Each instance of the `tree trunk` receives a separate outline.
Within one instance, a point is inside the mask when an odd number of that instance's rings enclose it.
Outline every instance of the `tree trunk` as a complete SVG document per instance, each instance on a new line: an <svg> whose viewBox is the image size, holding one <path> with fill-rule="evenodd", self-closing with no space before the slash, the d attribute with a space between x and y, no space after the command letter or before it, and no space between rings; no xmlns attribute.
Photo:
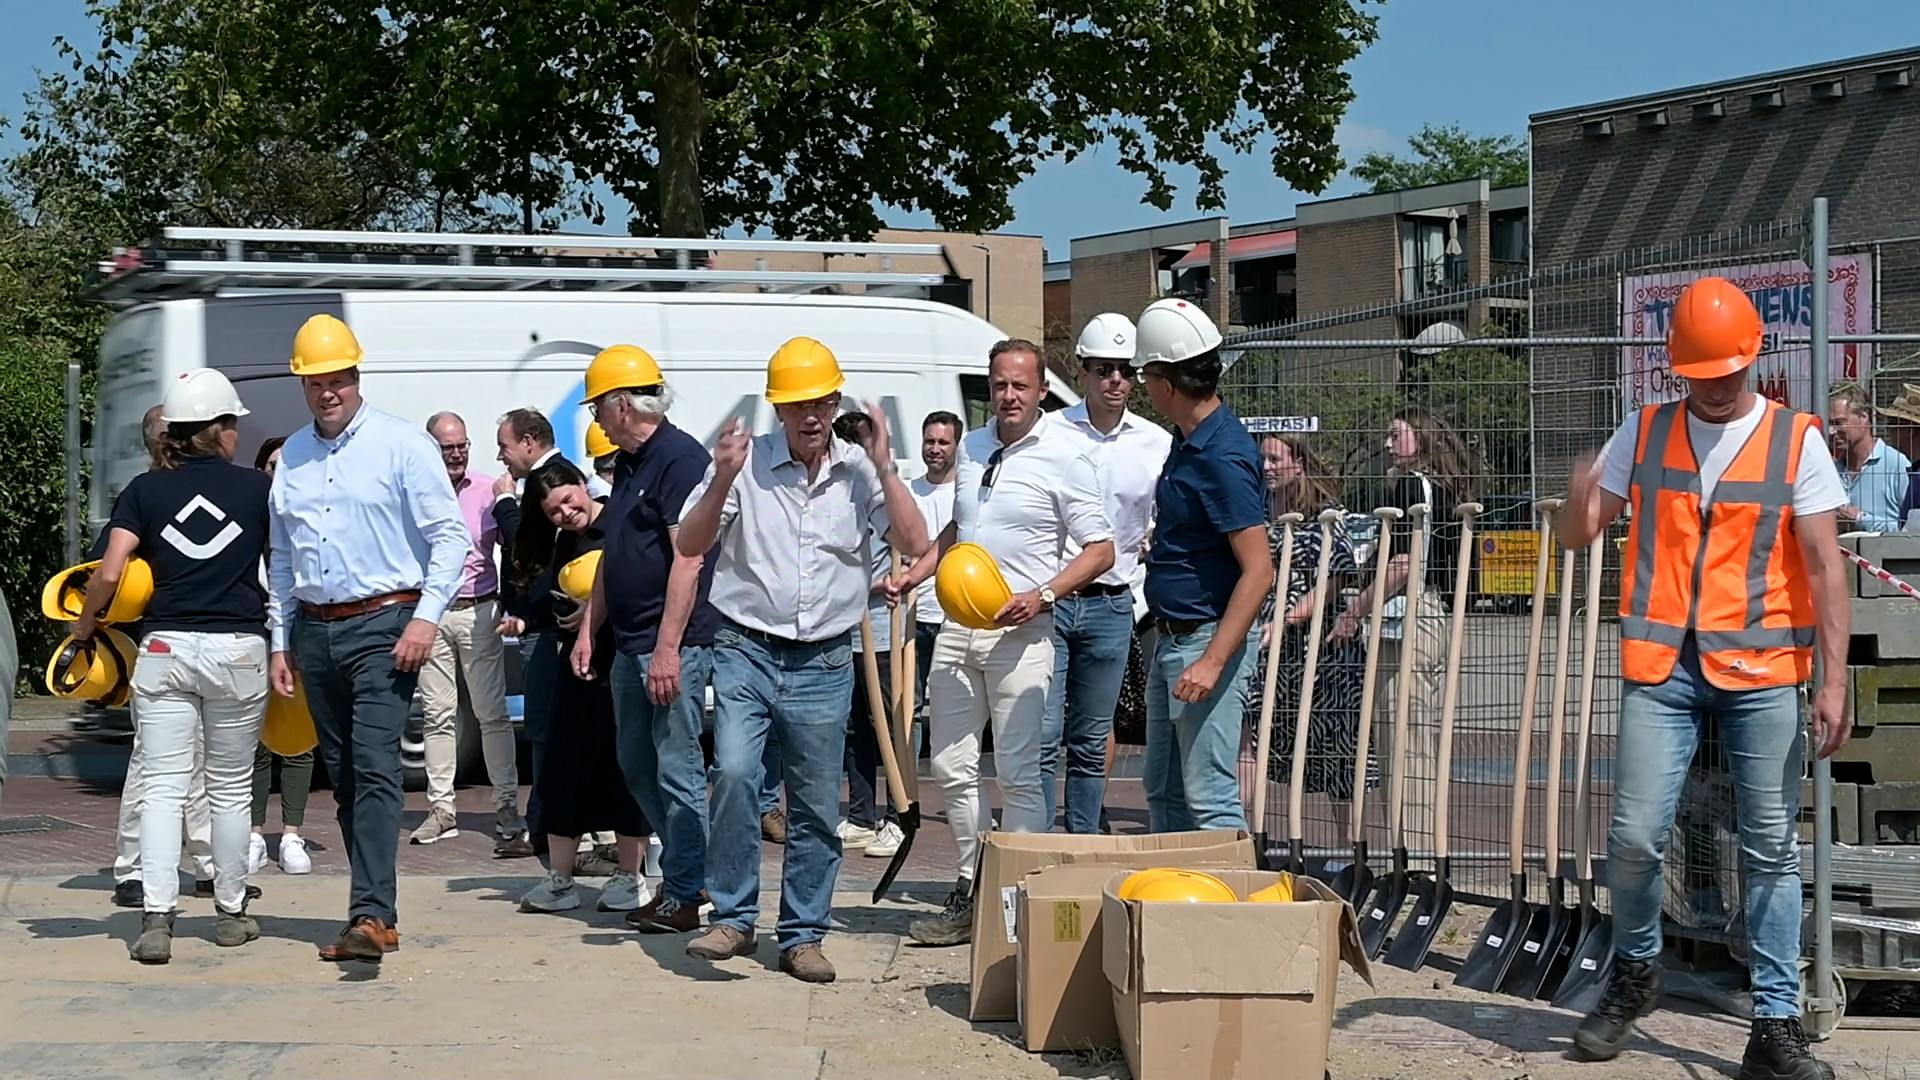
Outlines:
<svg viewBox="0 0 1920 1080"><path fill-rule="evenodd" d="M700 171L700 143L705 120L705 105L700 78L697 46L699 0L666 0L665 17L656 38L653 60L658 118L660 225L664 235L678 237L706 237L707 233L702 202Z"/></svg>

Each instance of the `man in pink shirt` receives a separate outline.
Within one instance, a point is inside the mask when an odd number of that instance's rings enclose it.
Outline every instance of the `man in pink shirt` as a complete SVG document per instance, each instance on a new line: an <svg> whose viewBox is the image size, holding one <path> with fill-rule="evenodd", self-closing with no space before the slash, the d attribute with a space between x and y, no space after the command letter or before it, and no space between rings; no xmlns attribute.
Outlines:
<svg viewBox="0 0 1920 1080"><path fill-rule="evenodd" d="M453 798L458 755L459 683L464 681L480 734L482 752L495 795L497 836L502 854L532 854L517 807L518 784L515 734L506 710L504 646L500 635L499 581L496 558L500 534L492 512L494 478L469 471L470 443L462 417L443 411L430 418L426 429L437 442L472 541L463 566L461 585L446 615L440 620L429 659L419 672L418 688L423 712L423 736L430 811L425 821L410 835L412 844L430 844L458 834Z"/></svg>

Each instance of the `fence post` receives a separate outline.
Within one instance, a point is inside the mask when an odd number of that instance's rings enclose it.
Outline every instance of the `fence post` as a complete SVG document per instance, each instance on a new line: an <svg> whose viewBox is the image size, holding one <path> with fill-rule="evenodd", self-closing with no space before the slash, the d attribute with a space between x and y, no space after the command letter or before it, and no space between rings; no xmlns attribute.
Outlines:
<svg viewBox="0 0 1920 1080"><path fill-rule="evenodd" d="M1812 1033L1819 1037L1831 1031L1842 1003L1834 1000L1830 994L1833 976L1832 935L1832 817L1833 785L1831 761L1817 756L1813 766L1814 823L1814 913L1815 935L1811 985L1806 1004ZM1829 396L1829 261L1828 200L1817 196L1812 203L1810 229L1810 269L1812 300L1810 336L1811 409L1824 416ZM1816 650L1814 679L1817 688L1824 673Z"/></svg>

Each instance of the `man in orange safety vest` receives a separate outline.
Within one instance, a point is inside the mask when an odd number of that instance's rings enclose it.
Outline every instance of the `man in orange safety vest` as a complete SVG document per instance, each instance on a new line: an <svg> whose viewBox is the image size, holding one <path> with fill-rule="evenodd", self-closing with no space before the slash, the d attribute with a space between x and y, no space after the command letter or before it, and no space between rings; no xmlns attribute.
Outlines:
<svg viewBox="0 0 1920 1080"><path fill-rule="evenodd" d="M1764 326L1748 297L1726 279L1706 276L1683 291L1672 314L1667 346L1673 371L1688 383L1684 400L1643 407L1628 418L1600 454L1575 463L1558 535L1571 549L1586 546L1631 505L1619 607L1623 693L1616 755L1608 868L1614 926L1614 964L1601 1001L1576 1030L1574 1044L1590 1059L1612 1059L1659 1000L1663 855L1682 785L1705 723L1715 724L1726 751L1736 792L1745 877L1746 924L1751 940L1752 1030L1739 1075L1744 1080L1832 1078L1833 1071L1811 1056L1800 1022L1798 973L1802 912L1796 822L1805 757L1800 688L1813 675L1815 646L1821 650L1821 678L1811 697L1811 734L1821 758L1838 751L1850 734L1843 699L1849 610L1837 540L1836 512L1849 500L1813 417L1757 396L1748 386L1749 369L1762 346Z"/></svg>

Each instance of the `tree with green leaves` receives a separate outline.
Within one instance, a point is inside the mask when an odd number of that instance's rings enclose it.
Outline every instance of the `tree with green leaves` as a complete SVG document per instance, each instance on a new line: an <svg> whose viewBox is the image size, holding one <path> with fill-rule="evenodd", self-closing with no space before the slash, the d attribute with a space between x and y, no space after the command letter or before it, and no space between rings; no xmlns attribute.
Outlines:
<svg viewBox="0 0 1920 1080"><path fill-rule="evenodd" d="M1372 192L1392 191L1468 179L1485 178L1495 187L1526 185L1529 181L1529 155L1526 141L1511 135L1477 136L1454 124L1428 125L1408 139L1409 154L1405 156L1377 151L1366 152L1351 170L1353 177L1369 185Z"/></svg>

